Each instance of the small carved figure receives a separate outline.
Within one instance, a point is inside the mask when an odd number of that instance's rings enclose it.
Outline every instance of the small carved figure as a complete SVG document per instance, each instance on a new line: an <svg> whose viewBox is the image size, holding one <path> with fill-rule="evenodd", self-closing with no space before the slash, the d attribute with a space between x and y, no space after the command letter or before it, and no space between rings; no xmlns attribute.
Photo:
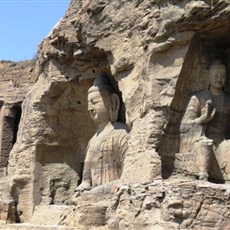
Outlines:
<svg viewBox="0 0 230 230"><path fill-rule="evenodd" d="M124 123L118 122L118 115L120 104L119 96L115 92L113 88L110 84L107 78L103 76L100 76L95 79L93 86L88 91L88 110L97 128L95 135L91 139L88 144L85 162L84 161L84 166L82 183L76 188L76 192L79 192L116 180L120 178L122 171L125 154L127 147L127 134L128 128Z"/></svg>
<svg viewBox="0 0 230 230"><path fill-rule="evenodd" d="M224 91L224 86L226 79L226 65L220 60L215 59L211 64L209 71L209 89L205 91L202 91L192 96L186 109L181 125L181 131L183 136L180 152L190 152L195 151L197 154L197 167L200 180L207 180L209 176L209 172L214 151L218 148L219 144L230 137L229 121L230 111L230 98ZM186 138L191 140L186 142Z"/></svg>

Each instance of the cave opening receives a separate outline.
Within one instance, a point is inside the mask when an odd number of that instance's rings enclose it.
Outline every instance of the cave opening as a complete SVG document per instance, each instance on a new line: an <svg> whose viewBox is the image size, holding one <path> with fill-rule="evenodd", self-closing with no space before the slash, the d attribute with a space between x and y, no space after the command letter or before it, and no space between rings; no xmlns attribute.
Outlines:
<svg viewBox="0 0 230 230"><path fill-rule="evenodd" d="M12 149L17 139L17 136L18 128L21 116L21 105L16 104L18 105L9 106L5 105L1 108L1 125L0 123L1 129L1 135L0 156L0 166L2 169L6 169L8 164L9 156L10 152ZM3 173L6 174L6 173L7 172Z"/></svg>
<svg viewBox="0 0 230 230"><path fill-rule="evenodd" d="M22 106L18 105L14 107L15 113L14 121L13 126L13 135L12 146L14 145L17 139L17 137L18 129L21 117L22 109L21 111L21 107Z"/></svg>

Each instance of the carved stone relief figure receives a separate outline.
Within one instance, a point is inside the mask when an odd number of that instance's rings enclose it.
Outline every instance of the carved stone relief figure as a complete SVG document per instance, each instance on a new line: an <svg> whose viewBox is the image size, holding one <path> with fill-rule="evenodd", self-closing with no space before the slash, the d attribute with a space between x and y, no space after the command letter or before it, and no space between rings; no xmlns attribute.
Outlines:
<svg viewBox="0 0 230 230"><path fill-rule="evenodd" d="M227 142L226 139L229 139L230 135L229 123L230 109L230 97L224 91L224 86L226 79L226 66L221 60L217 59L211 63L208 76L209 82L209 86L208 90L202 91L196 94L191 97L181 123L181 140L180 153L189 158L189 153L194 154L194 158L190 159L194 165L194 170L189 169L188 171L194 171L200 180L207 180L211 173L215 179L226 180L229 175L224 175L224 167L226 155L225 147ZM185 168L189 168L189 159L184 159L183 164L188 164L183 166ZM221 175L217 175L219 169Z"/></svg>
<svg viewBox="0 0 230 230"><path fill-rule="evenodd" d="M119 97L114 90L105 76L100 76L95 79L93 86L88 91L88 110L97 128L95 135L91 139L88 144L85 162L84 163L83 177L82 182L75 190L78 192L85 190L119 179L121 175L122 171L125 154L127 147L127 134L128 128L124 123L118 122L118 114L120 105L120 101Z"/></svg>

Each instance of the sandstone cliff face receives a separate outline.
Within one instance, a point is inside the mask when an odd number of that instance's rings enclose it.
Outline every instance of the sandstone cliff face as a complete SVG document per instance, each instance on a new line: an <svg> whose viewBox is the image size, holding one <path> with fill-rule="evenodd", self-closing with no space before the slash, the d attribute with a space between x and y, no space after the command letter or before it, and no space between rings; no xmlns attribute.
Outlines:
<svg viewBox="0 0 230 230"><path fill-rule="evenodd" d="M224 55L229 61L229 9L227 1L154 1L136 0L131 2L124 0L110 0L82 1L72 0L66 14L40 45L33 79L39 79L27 95L22 107L22 115L16 144L11 152L8 169L11 186L11 194L18 203L17 207L22 222L30 219L36 205L52 205L69 204L71 196L81 177L86 148L88 141L95 131L87 111L87 91L94 77L101 72L107 73L123 100L123 107L120 116L130 127L129 147L121 179L123 183L151 183L154 179L167 178L173 174L175 154L179 151L179 123L190 93L206 88L207 62L215 55ZM139 207L138 212L134 214L125 206L127 216L125 224L117 224L109 217L121 220L118 207L122 207L124 201L130 202L130 196L140 196L131 192L123 199L119 199L114 211L98 225L123 229L138 225L134 224L140 217L154 219L154 207L160 208L156 214L160 221L142 221L149 229L157 227L162 229L192 227L194 218L197 229L203 225L198 213L200 209L205 207L195 201L199 193L199 188L189 204L184 200L170 206L170 200L164 200L163 191L177 186L178 181L164 184L158 196L151 195L146 199L150 199L149 204L136 198L133 208ZM228 205L229 198L216 200L212 194L210 199L205 204L210 211L214 202ZM219 225L206 225L211 228L220 227L229 217L227 210L219 220ZM187 215L181 211L185 205L192 208ZM188 188L182 186L180 194ZM166 211L161 214L162 203ZM214 217L206 223L215 221ZM207 192L213 194L211 188ZM148 212L148 217L142 213ZM140 185L140 190L145 188ZM191 211L193 206L196 211ZM189 188L192 194L193 189Z"/></svg>
<svg viewBox="0 0 230 230"><path fill-rule="evenodd" d="M0 61L0 104L1 108L0 115L0 175L1 181L0 192L1 196L0 200L1 210L1 220L5 220L9 217L15 219L15 218L9 216L16 211L12 210L13 206L13 201L10 197L8 189L9 183L6 177L10 151L11 151L13 146L16 141L17 137L18 126L20 121L21 115L21 104L25 97L27 93L35 83L37 79L33 73L35 65L35 60L31 61L26 61L17 63L9 61Z"/></svg>
<svg viewBox="0 0 230 230"><path fill-rule="evenodd" d="M27 61L18 63L7 61L0 61L0 80L1 84L0 89L0 102L1 106L0 121L0 147L1 151L0 156L0 171L2 172L5 167L5 172L8 164L9 154L11 150L14 143L16 142L18 126L20 120L21 114L21 104L25 97L27 93L34 84L36 82L36 78L33 74L34 67L35 65L35 61Z"/></svg>
<svg viewBox="0 0 230 230"><path fill-rule="evenodd" d="M22 103L27 93L37 80L33 72L35 65L36 60L32 60L30 61L25 61L17 63L16 62L6 61L0 61L0 74L1 78L0 80L1 84L0 93L0 99L2 103L9 104L13 104Z"/></svg>

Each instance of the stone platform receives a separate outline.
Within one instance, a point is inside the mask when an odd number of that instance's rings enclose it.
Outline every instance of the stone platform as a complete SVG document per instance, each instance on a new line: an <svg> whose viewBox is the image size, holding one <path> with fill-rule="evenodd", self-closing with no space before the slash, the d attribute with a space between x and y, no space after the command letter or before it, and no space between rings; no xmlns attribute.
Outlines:
<svg viewBox="0 0 230 230"><path fill-rule="evenodd" d="M88 229L92 230L117 229L131 229L135 230L146 229L160 229L164 230L173 229L191 229L214 230L218 229L225 230L230 229L230 184L217 184L180 177L163 180L157 180L151 183L140 184L120 185L117 189L107 194L103 194L101 189L97 190L103 195L98 195L97 191L83 193L77 200L76 205L60 205L40 206L36 207L35 211L30 223L24 224L17 224L1 225L1 229L70 229Z"/></svg>

